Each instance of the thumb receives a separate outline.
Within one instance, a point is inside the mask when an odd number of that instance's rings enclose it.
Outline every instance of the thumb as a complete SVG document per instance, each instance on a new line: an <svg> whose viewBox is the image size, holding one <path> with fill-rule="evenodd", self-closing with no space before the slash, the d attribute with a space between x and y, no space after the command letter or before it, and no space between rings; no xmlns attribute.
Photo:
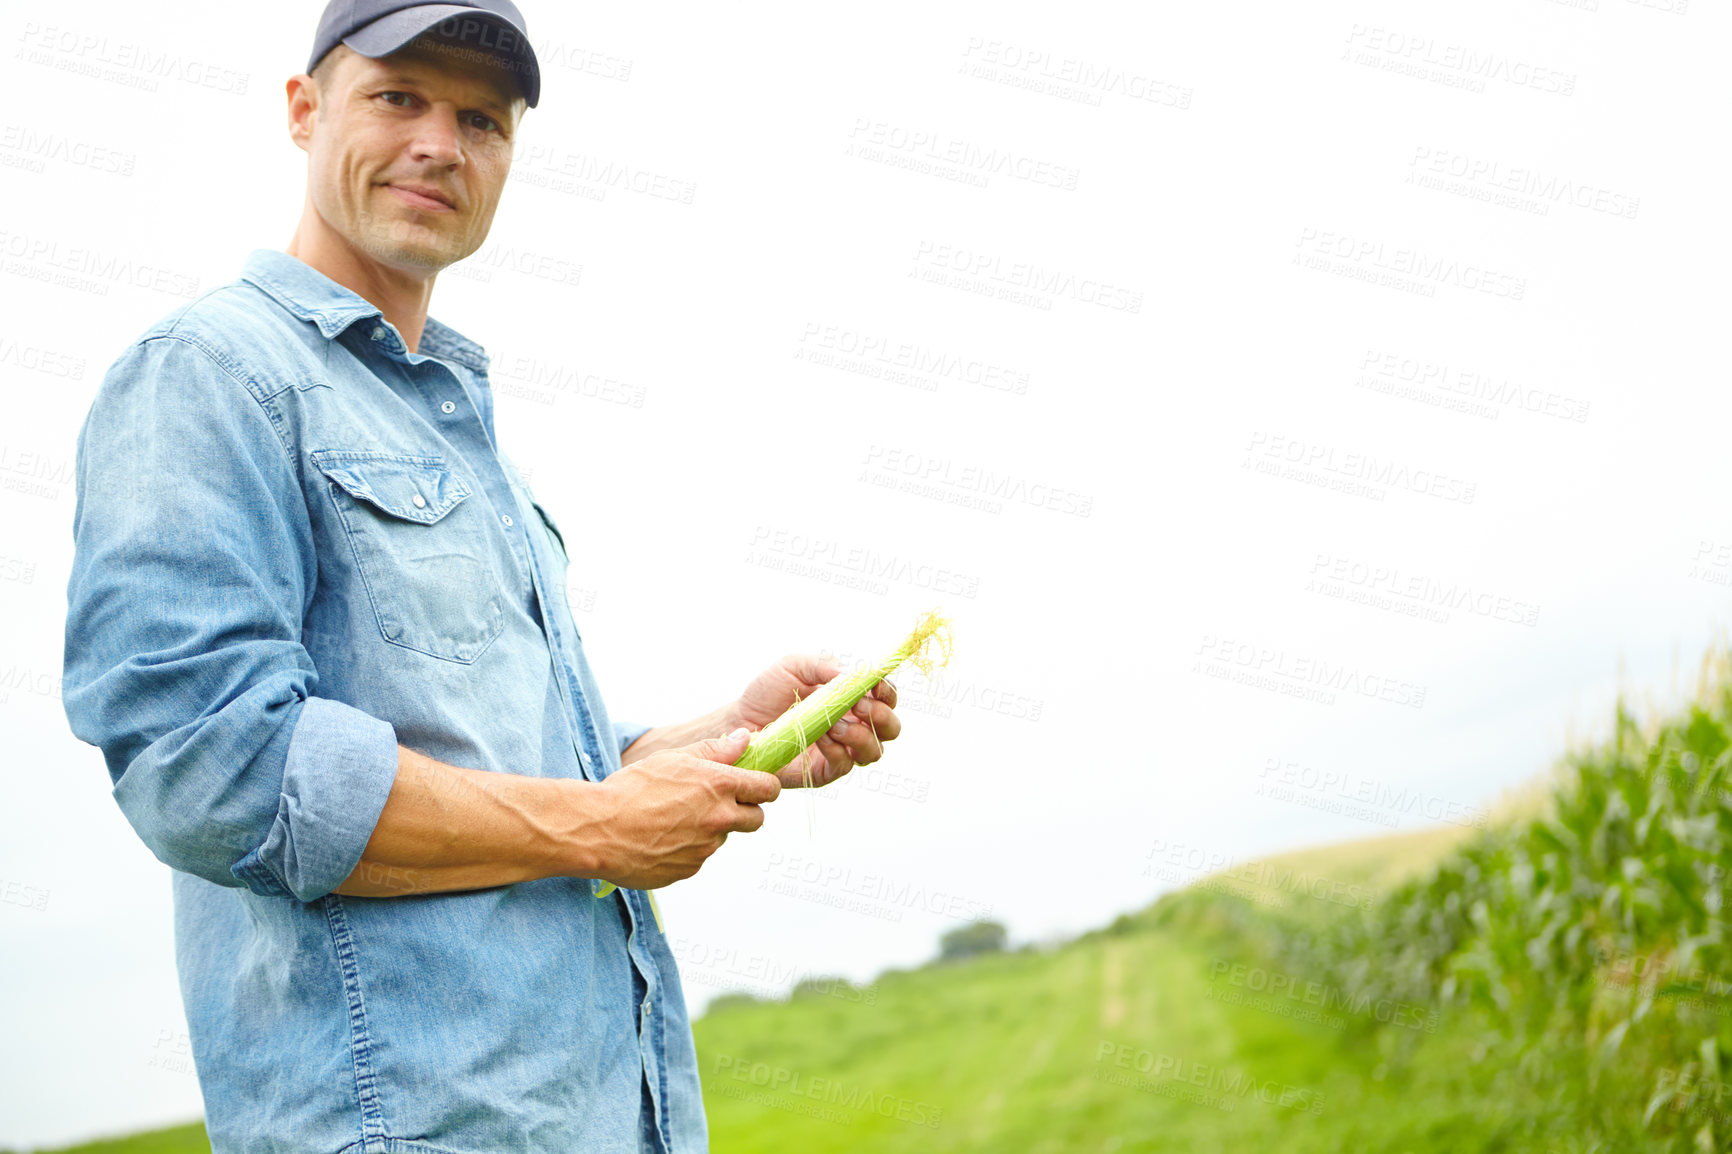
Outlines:
<svg viewBox="0 0 1732 1154"><path fill-rule="evenodd" d="M726 736L704 740L694 744L691 748L694 755L704 759L724 764L731 765L741 756L750 740L751 732L748 728L742 726Z"/></svg>

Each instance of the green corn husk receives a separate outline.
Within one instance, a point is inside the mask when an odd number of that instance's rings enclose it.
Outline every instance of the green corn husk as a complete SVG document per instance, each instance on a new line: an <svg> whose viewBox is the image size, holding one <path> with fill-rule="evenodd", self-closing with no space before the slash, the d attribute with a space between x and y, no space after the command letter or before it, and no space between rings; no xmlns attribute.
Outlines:
<svg viewBox="0 0 1732 1154"><path fill-rule="evenodd" d="M774 773L785 767L847 714L879 682L908 660L930 674L932 664L923 651L936 639L944 656L940 664L951 655L950 623L934 610L925 614L900 648L878 663L840 676L795 705L752 738L746 749L734 763L735 767Z"/></svg>
<svg viewBox="0 0 1732 1154"><path fill-rule="evenodd" d="M952 654L950 622L934 610L926 612L900 648L877 664L838 677L795 705L754 736L735 763L735 767L773 773L782 769L846 715L877 683L908 661L930 676L935 664L926 651L935 639L943 656L935 663L942 666ZM616 887L610 882L603 882L595 888L594 897L607 897Z"/></svg>

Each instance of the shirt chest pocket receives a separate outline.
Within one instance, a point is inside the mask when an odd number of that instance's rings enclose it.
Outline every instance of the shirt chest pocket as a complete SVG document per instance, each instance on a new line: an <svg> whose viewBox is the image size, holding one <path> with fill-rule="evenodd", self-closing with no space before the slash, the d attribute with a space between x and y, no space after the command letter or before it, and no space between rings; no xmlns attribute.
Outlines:
<svg viewBox="0 0 1732 1154"><path fill-rule="evenodd" d="M491 563L482 515L469 486L438 457L320 449L309 456L328 482L328 491L354 559L355 570L385 641L444 660L467 664L475 661L504 630L504 615L500 585Z"/></svg>

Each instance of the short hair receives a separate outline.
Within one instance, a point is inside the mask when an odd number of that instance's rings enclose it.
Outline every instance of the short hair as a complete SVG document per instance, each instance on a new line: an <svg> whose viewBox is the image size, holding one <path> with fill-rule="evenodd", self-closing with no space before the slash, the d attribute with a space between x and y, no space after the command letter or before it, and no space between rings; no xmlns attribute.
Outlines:
<svg viewBox="0 0 1732 1154"><path fill-rule="evenodd" d="M327 93L331 77L343 56L354 51L345 44L339 43L323 56L309 73L322 97Z"/></svg>

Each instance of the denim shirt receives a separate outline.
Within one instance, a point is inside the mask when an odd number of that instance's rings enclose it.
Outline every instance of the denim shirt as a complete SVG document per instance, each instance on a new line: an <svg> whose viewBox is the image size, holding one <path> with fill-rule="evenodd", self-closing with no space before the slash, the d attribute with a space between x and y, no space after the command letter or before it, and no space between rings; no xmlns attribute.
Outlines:
<svg viewBox="0 0 1732 1154"><path fill-rule="evenodd" d="M109 369L80 431L62 700L74 734L103 751L118 805L149 849L172 869L178 973L214 1152L692 1152L708 1149L695 1054L679 974L647 891L618 890L598 898L599 881L557 877L464 893L362 899L333 893L358 864L395 778L398 743L449 764L534 777L604 779L644 728L612 726L564 595L568 559L608 543L561 530L497 444L485 351L431 318L415 354L374 305L287 254L255 250L239 280L207 292L146 331Z"/></svg>

